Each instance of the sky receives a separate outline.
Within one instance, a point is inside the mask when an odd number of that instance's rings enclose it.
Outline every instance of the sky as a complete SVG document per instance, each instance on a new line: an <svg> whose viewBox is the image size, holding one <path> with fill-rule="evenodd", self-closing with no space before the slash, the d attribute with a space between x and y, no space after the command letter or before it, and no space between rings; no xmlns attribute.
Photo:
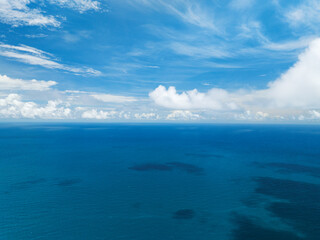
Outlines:
<svg viewBox="0 0 320 240"><path fill-rule="evenodd" d="M0 121L50 120L67 121L123 121L134 122L139 121L172 122L177 121L224 122L320 122L320 0L192 0L0 0Z"/></svg>

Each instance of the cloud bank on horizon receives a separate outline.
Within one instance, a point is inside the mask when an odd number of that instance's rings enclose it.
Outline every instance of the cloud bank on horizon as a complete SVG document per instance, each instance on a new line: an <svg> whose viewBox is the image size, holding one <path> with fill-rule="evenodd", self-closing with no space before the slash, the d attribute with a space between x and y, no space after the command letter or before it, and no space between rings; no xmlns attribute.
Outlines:
<svg viewBox="0 0 320 240"><path fill-rule="evenodd" d="M216 2L175 0L169 1L150 0L110 1L74 0L70 1L4 0L0 2L0 119L20 119L125 121L320 121L320 39L318 26L320 21L317 13L320 9L320 0L292 1L279 0L262 3L255 0L235 0Z"/></svg>
<svg viewBox="0 0 320 240"><path fill-rule="evenodd" d="M177 93L176 88L171 86L167 89L161 85L149 94L150 98L157 104L166 108L181 109L207 109L223 111L242 109L252 109L252 108L269 110L278 109L301 109L320 108L320 38L311 42L309 47L299 56L299 60L287 71L274 81L269 82L266 89L252 90L242 89L234 91L229 91L219 88L213 88L205 93L198 92L197 89L180 93Z"/></svg>

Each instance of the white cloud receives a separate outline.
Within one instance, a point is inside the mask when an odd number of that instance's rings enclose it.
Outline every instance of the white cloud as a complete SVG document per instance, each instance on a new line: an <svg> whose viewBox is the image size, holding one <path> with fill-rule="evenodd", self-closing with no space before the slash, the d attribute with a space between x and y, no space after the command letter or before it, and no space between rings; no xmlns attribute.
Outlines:
<svg viewBox="0 0 320 240"><path fill-rule="evenodd" d="M76 10L80 12L84 12L90 10L99 10L100 8L100 2L96 1L86 0L49 0L50 3L58 5L62 7L70 8L74 10Z"/></svg>
<svg viewBox="0 0 320 240"><path fill-rule="evenodd" d="M122 103L128 102L132 102L137 101L137 99L133 97L123 96L107 94L93 94L92 97L100 101L105 102Z"/></svg>
<svg viewBox="0 0 320 240"><path fill-rule="evenodd" d="M25 25L36 26L48 26L59 27L60 23L54 16L48 15L46 16L41 10L37 9L31 9L27 6L34 1L30 0L0 0L0 20L1 22L15 26Z"/></svg>
<svg viewBox="0 0 320 240"><path fill-rule="evenodd" d="M29 46L24 45L14 46L16 45L0 44L0 55L5 57L14 59L18 61L32 65L36 65L51 69L58 69L70 72L76 74L94 75L96 76L101 75L101 72L92 68L84 67L79 68L65 65L57 62L52 54L43 51Z"/></svg>
<svg viewBox="0 0 320 240"><path fill-rule="evenodd" d="M196 120L201 119L201 116L199 114L195 114L190 111L186 110L176 110L167 115L166 119L169 120Z"/></svg>
<svg viewBox="0 0 320 240"><path fill-rule="evenodd" d="M111 119L116 117L117 113L116 111L101 111L103 110L98 111L97 109L91 109L93 110L89 110L82 113L81 117L87 119L96 119L98 120Z"/></svg>
<svg viewBox="0 0 320 240"><path fill-rule="evenodd" d="M310 45L305 52L300 55L297 63L293 66L278 79L268 85L269 88L263 91L259 91L258 94L265 94L265 96L273 107L284 107L309 108L320 107L320 39L316 39L310 43Z"/></svg>
<svg viewBox="0 0 320 240"><path fill-rule="evenodd" d="M174 87L169 87L168 90L163 86L161 85L149 94L150 98L158 105L168 108L179 109L201 109L224 110L228 109L230 110L237 109L236 103L232 101L233 96L225 90L216 88L212 89L206 93L202 93L195 89L190 91L183 92L179 94Z"/></svg>
<svg viewBox="0 0 320 240"><path fill-rule="evenodd" d="M59 27L61 23L56 16L48 15L47 16L46 12L41 10L40 5L37 6L37 8L33 8L30 6L32 3L36 4L36 0L0 0L0 20L1 22L15 26L29 25L30 26L46 26ZM100 10L100 4L98 1L84 0L49 0L45 2L47 2L51 4L55 4L61 7L65 7L82 12L90 10Z"/></svg>
<svg viewBox="0 0 320 240"><path fill-rule="evenodd" d="M290 8L289 10L285 10L284 14L288 23L292 26L295 27L300 27L307 26L317 30L320 22L320 17L319 13L320 9L320 2L317 0L303 0L302 3Z"/></svg>
<svg viewBox="0 0 320 240"><path fill-rule="evenodd" d="M265 120L270 117L270 114L265 112L260 111L254 112L248 110L242 113L234 115L236 119L243 120Z"/></svg>
<svg viewBox="0 0 320 240"><path fill-rule="evenodd" d="M5 75L0 75L0 90L30 90L41 91L48 90L53 86L57 84L57 82L53 81L44 81L34 80L36 79L30 80L14 79L9 77Z"/></svg>
<svg viewBox="0 0 320 240"><path fill-rule="evenodd" d="M0 44L0 48L2 49L11 50L16 50L16 51L29 53L37 55L48 55L53 56L53 55L43 51L26 45L22 45L22 44L18 46L6 44Z"/></svg>
<svg viewBox="0 0 320 240"><path fill-rule="evenodd" d="M44 38L48 36L48 35L40 33L41 34L26 34L25 37L30 38Z"/></svg>
<svg viewBox="0 0 320 240"><path fill-rule="evenodd" d="M70 117L71 113L71 109L60 105L63 103L59 101L48 101L47 105L42 107L37 104L33 102L23 102L20 95L16 94L9 94L8 96L0 100L0 118L28 118L35 119L33 118L50 119L64 119Z"/></svg>
<svg viewBox="0 0 320 240"><path fill-rule="evenodd" d="M158 114L152 113L137 113L135 115L134 113L134 117L137 119L142 120L156 120L160 118Z"/></svg>
<svg viewBox="0 0 320 240"><path fill-rule="evenodd" d="M297 40L290 41L284 42L275 43L270 41L263 45L263 48L270 50L279 51L291 51L293 50L306 48L314 39L315 41L315 37L311 36L306 36L308 37L303 37Z"/></svg>
<svg viewBox="0 0 320 240"><path fill-rule="evenodd" d="M246 91L242 90L231 92L218 88L214 88L205 93L198 92L196 89L184 92L178 94L174 86L167 89L161 85L149 94L150 98L158 105L168 108L181 109L201 109L224 110L224 111L242 109L249 110L253 108L264 109L273 109L296 108L301 109L320 108L320 38L312 41L306 51L299 56L298 62L276 80L268 84L268 88L262 90Z"/></svg>
<svg viewBox="0 0 320 240"><path fill-rule="evenodd" d="M310 111L309 112L309 113L312 119L320 119L320 111L312 110Z"/></svg>
<svg viewBox="0 0 320 240"><path fill-rule="evenodd" d="M121 111L119 114L119 118L122 118L127 120L131 119L131 113L129 112Z"/></svg>

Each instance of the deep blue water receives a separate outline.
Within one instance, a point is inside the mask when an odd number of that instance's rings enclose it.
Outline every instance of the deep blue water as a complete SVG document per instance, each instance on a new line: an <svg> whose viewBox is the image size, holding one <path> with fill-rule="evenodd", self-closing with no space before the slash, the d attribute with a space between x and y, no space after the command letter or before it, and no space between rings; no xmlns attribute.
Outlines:
<svg viewBox="0 0 320 240"><path fill-rule="evenodd" d="M9 124L1 123L0 128L0 239L41 239L48 240L65 239L69 240L94 239L162 240L166 239L263 240L293 240L298 239L319 240L320 230L320 126L266 125L181 125L87 124Z"/></svg>

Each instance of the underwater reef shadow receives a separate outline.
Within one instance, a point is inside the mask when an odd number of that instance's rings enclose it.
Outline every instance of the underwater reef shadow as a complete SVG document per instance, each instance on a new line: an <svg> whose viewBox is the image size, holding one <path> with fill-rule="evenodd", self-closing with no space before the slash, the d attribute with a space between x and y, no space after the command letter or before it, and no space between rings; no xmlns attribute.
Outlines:
<svg viewBox="0 0 320 240"><path fill-rule="evenodd" d="M265 163L253 162L253 166L254 165L261 168L266 168L275 169L277 172L285 174L292 174L290 173L299 174L303 174L315 177L320 178L320 167L303 165L299 164L287 163L277 162Z"/></svg>
<svg viewBox="0 0 320 240"><path fill-rule="evenodd" d="M320 184L297 181L267 177L259 177L253 179L258 185L255 191L258 194L269 196L282 201L273 201L265 208L275 216L279 218L284 222L305 235L305 239L311 240L315 240L319 239L320 233L320 226L319 222L320 216Z"/></svg>
<svg viewBox="0 0 320 240"><path fill-rule="evenodd" d="M191 209L180 209L173 213L172 218L175 219L190 219L194 218L195 215L195 211Z"/></svg>
<svg viewBox="0 0 320 240"><path fill-rule="evenodd" d="M258 217L255 219L240 215L235 215L233 221L236 226L235 230L233 232L233 239L236 240L265 240L299 239L310 240L319 240L320 232L320 226L319 222L320 216L320 184L317 184L308 182L285 179L269 177L255 177L251 179L257 184L254 190L253 198L259 198L264 203L254 207L261 207L295 231L297 234L279 229L271 229L257 224Z"/></svg>
<svg viewBox="0 0 320 240"><path fill-rule="evenodd" d="M83 180L79 179L64 179L66 180L62 180L56 183L55 185L62 187L66 187L74 185L79 183Z"/></svg>
<svg viewBox="0 0 320 240"><path fill-rule="evenodd" d="M235 228L232 232L232 240L303 240L303 238L301 238L293 233L288 231L270 228L262 226L256 223L256 219L241 215L237 214L234 214L232 218L232 222L234 223L236 227Z"/></svg>

